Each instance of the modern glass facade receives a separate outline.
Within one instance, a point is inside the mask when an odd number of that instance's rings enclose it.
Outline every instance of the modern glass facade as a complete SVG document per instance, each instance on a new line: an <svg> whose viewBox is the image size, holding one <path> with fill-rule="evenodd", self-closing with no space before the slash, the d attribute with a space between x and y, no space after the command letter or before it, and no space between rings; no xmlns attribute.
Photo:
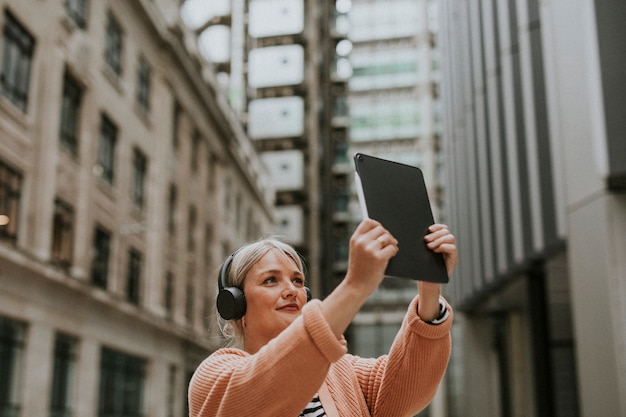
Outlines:
<svg viewBox="0 0 626 417"><path fill-rule="evenodd" d="M626 269L620 252L626 245L624 189L618 184L623 177L609 159L624 149L615 143L623 132L613 129L618 123L613 111L626 108L623 95L617 100L611 85L618 90L623 83L610 75L624 64L624 28L615 26L615 16L625 16L626 7L622 2L460 1L441 1L442 26L441 63L444 145L447 160L446 211L457 236L461 261L447 292L457 311L456 344L448 381L451 416L517 415L572 416L623 415L626 403L623 391L625 359L621 353L626 327L623 311L626 288L622 284Z"/></svg>

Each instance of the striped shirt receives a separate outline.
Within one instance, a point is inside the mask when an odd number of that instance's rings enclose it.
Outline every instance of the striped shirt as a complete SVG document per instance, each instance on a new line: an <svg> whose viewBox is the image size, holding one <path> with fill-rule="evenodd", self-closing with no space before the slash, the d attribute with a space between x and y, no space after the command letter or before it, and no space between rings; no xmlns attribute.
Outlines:
<svg viewBox="0 0 626 417"><path fill-rule="evenodd" d="M317 393L298 417L322 417L326 416L318 394Z"/></svg>

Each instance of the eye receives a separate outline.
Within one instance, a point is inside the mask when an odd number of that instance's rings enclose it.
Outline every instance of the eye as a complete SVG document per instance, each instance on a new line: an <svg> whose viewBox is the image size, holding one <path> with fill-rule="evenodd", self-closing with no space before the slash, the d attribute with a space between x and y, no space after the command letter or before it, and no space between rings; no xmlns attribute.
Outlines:
<svg viewBox="0 0 626 417"><path fill-rule="evenodd" d="M277 281L277 280L274 276L270 276L266 278L265 278L263 282L265 284L269 284L276 283Z"/></svg>
<svg viewBox="0 0 626 417"><path fill-rule="evenodd" d="M304 279L300 277L297 277L293 279L293 282L297 284L298 285L304 285Z"/></svg>

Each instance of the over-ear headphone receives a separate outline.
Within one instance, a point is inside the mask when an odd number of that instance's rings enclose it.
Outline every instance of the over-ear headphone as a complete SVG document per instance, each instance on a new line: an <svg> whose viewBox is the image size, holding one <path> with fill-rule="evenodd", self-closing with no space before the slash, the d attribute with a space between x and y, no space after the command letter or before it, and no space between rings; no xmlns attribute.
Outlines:
<svg viewBox="0 0 626 417"><path fill-rule="evenodd" d="M221 317L225 320L238 320L246 313L246 302L243 290L237 287L227 286L227 281L228 273L236 252L228 256L223 264L219 272L218 283L219 290L217 298L217 309ZM306 292L307 302L311 300L312 296L310 289L308 287L304 287Z"/></svg>

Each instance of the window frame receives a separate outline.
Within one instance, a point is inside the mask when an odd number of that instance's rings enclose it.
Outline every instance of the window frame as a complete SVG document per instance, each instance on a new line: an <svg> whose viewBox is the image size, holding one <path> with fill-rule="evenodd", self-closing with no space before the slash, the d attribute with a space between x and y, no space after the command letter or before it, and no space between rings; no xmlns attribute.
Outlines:
<svg viewBox="0 0 626 417"><path fill-rule="evenodd" d="M59 133L59 138L60 144L69 149L75 157L78 152L78 142L80 121L80 117L82 101L84 91L82 85L70 74L67 71L64 76L63 93L61 105L61 111Z"/></svg>
<svg viewBox="0 0 626 417"><path fill-rule="evenodd" d="M7 216L7 224L0 226L0 239L10 241L14 244L16 244L19 230L21 194L23 183L23 178L22 173L0 159L0 215Z"/></svg>
<svg viewBox="0 0 626 417"><path fill-rule="evenodd" d="M72 265L74 224L74 211L71 205L56 197L54 204L54 209L52 227L52 239L50 257L52 263L64 268L68 268Z"/></svg>
<svg viewBox="0 0 626 417"><path fill-rule="evenodd" d="M4 403L0 403L0 415L19 415L21 408L20 402L22 387L20 383L23 379L23 363L25 359L25 345L27 326L25 323L0 315L0 375L2 375L2 381L0 381L0 396L6 400Z"/></svg>
<svg viewBox="0 0 626 417"><path fill-rule="evenodd" d="M77 361L77 355L78 339L72 336L62 333L57 333L55 337L55 341L53 357L53 370L51 382L49 417L71 417L73 414L72 406L74 402L74 395Z"/></svg>
<svg viewBox="0 0 626 417"><path fill-rule="evenodd" d="M65 0L64 5L67 16L75 23L78 28L82 29L86 29L87 23L87 0Z"/></svg>
<svg viewBox="0 0 626 417"><path fill-rule="evenodd" d="M98 405L98 417L108 417L120 415L127 417L143 417L144 399L144 392L146 380L146 371L147 363L145 359L106 347L102 347L100 365L100 381Z"/></svg>
<svg viewBox="0 0 626 417"><path fill-rule="evenodd" d="M170 184L168 196L168 207L167 228L168 234L170 238L174 237L176 233L176 213L178 194L178 190L175 184Z"/></svg>
<svg viewBox="0 0 626 417"><path fill-rule="evenodd" d="M97 162L100 170L99 175L103 180L112 185L113 185L114 181L115 155L115 150L118 133L118 128L104 113L101 117L100 138L98 152Z"/></svg>
<svg viewBox="0 0 626 417"><path fill-rule="evenodd" d="M146 188L147 164L148 164L146 155L139 149L135 148L133 152L133 179L131 199L137 208L142 209L145 207L145 198L146 200L145 192Z"/></svg>
<svg viewBox="0 0 626 417"><path fill-rule="evenodd" d="M110 232L100 226L96 226L94 230L93 242L92 245L93 255L91 265L90 279L92 284L105 290L107 290L111 253L111 245L112 241Z"/></svg>
<svg viewBox="0 0 626 417"><path fill-rule="evenodd" d="M167 271L165 275L164 283L163 296L163 305L165 312L167 318L172 318L174 310L175 290L175 280L173 272Z"/></svg>
<svg viewBox="0 0 626 417"><path fill-rule="evenodd" d="M142 254L137 249L132 247L128 250L127 271L126 296L128 302L136 305L140 304L142 261L143 263Z"/></svg>
<svg viewBox="0 0 626 417"><path fill-rule="evenodd" d="M35 48L35 39L17 19L7 10L5 10L4 18L2 57L0 71L0 93L23 112L27 113L30 81L31 66Z"/></svg>
<svg viewBox="0 0 626 417"><path fill-rule="evenodd" d="M107 66L119 77L122 73L123 67L122 63L123 45L123 32L120 24L111 11L107 12L107 19L105 33L105 48L104 55Z"/></svg>
<svg viewBox="0 0 626 417"><path fill-rule="evenodd" d="M141 110L147 114L150 110L151 85L152 77L152 69L148 61L143 55L139 55L138 61L137 74L136 96L136 100Z"/></svg>

